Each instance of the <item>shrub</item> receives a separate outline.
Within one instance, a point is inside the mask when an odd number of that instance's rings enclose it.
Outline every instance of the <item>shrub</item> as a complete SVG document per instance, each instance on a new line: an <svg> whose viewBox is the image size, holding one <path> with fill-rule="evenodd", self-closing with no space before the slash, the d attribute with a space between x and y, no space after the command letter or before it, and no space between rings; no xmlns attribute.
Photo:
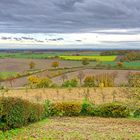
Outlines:
<svg viewBox="0 0 140 140"><path fill-rule="evenodd" d="M53 108L53 104L50 102L52 101L46 100L44 104L45 112L45 117L48 117L53 115L52 112Z"/></svg>
<svg viewBox="0 0 140 140"><path fill-rule="evenodd" d="M4 131L9 129L21 127L30 123L31 122L35 122L40 120L44 118L44 109L43 105L32 103L31 103L28 101L17 98L7 97L9 98L0 98L0 130L2 130Z"/></svg>
<svg viewBox="0 0 140 140"><path fill-rule="evenodd" d="M65 81L62 85L62 87L77 87L78 83L77 79L73 79Z"/></svg>
<svg viewBox="0 0 140 140"><path fill-rule="evenodd" d="M30 115L29 114L28 123L32 122L36 122L42 120L44 117L45 119L45 113L44 106L40 104L33 103L29 103L32 104L28 106L30 106L28 111Z"/></svg>
<svg viewBox="0 0 140 140"><path fill-rule="evenodd" d="M90 62L91 61L87 58L83 58L82 61L83 66L84 65L88 65Z"/></svg>
<svg viewBox="0 0 140 140"><path fill-rule="evenodd" d="M95 115L94 110L95 107L94 104L91 103L87 100L89 99L84 99L83 103L82 104L81 115Z"/></svg>
<svg viewBox="0 0 140 140"><path fill-rule="evenodd" d="M51 86L52 82L49 78L40 78L36 76L30 76L28 77L29 85L30 85L36 88L46 88Z"/></svg>
<svg viewBox="0 0 140 140"><path fill-rule="evenodd" d="M29 84L32 84L30 85L36 84L40 82L40 79L36 76L29 76L28 79Z"/></svg>
<svg viewBox="0 0 140 140"><path fill-rule="evenodd" d="M130 114L130 112L128 108L126 108L128 107L120 103L107 103L109 104L100 105L99 108L99 112L98 113L100 114L95 114L102 117L108 117L121 118L128 117Z"/></svg>
<svg viewBox="0 0 140 140"><path fill-rule="evenodd" d="M36 87L39 88L46 88L51 86L52 81L48 78L44 78L39 80L41 81L37 83Z"/></svg>
<svg viewBox="0 0 140 140"><path fill-rule="evenodd" d="M55 103L53 106L53 113L54 115L67 116L76 116L80 115L80 114L82 107L80 103L74 102L63 102L59 103Z"/></svg>
<svg viewBox="0 0 140 140"><path fill-rule="evenodd" d="M136 111L135 109L134 116L135 117L140 117L140 106Z"/></svg>

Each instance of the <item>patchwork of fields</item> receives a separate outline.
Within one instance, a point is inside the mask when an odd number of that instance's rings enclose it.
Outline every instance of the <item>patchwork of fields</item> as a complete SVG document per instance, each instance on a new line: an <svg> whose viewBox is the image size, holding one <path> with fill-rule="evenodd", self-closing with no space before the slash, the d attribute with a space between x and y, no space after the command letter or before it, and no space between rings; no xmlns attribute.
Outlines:
<svg viewBox="0 0 140 140"><path fill-rule="evenodd" d="M124 139L136 140L140 139L139 131L140 133L139 107L139 94L140 90L139 85L140 60L135 58L133 54L129 55L132 60L125 59L121 59L124 55L123 53L117 54L108 53L104 55L100 54L103 52L91 52L93 51L77 52L51 52L39 53L41 52L34 53L30 52L12 53L0 53L0 83L1 89L0 96L1 102L5 102L0 107L1 113L0 116L0 140L11 139L26 139L63 140L94 140L115 140ZM107 117L126 117L126 119L120 119L92 117L95 116L105 117L104 113L107 113ZM62 104L62 107L62 111L59 111L59 107L55 108L53 107L57 104ZM10 108L7 117L5 117L5 113L2 112ZM72 112L77 113L77 108L79 117L73 117ZM25 127L16 129L17 127L23 123ZM33 124L32 123L43 119L46 120ZM21 106L17 103L22 99ZM106 112L106 105L110 104L107 109L108 111ZM79 102L83 106L78 107ZM23 105L25 102L29 107ZM29 114L27 115L21 115L21 113ZM33 108L33 113L31 110L31 105ZM91 117L81 117L86 115ZM69 115L66 117L67 110ZM84 63L83 64L84 60L88 62ZM30 123L31 125L25 126ZM133 79L130 79L131 75ZM1 109L5 107L7 109ZM64 109L66 106L66 112ZM26 107L26 109L22 108ZM12 97L14 98L7 98Z"/></svg>

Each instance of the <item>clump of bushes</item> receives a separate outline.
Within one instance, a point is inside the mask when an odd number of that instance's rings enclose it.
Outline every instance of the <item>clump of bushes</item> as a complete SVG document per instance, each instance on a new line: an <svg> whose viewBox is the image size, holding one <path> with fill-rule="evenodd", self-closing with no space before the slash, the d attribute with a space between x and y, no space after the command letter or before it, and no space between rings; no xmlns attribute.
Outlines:
<svg viewBox="0 0 140 140"><path fill-rule="evenodd" d="M116 103L118 102L111 103L100 105L94 105L94 104L89 102L88 99L86 99L82 102L84 103L74 102L63 102L51 104L51 106L50 107L50 103L47 102L48 106L47 112L49 112L49 115L47 116L81 116L79 115L86 116L93 116L106 117L121 118L125 118L130 116L130 111L127 107L127 106L121 103Z"/></svg>
<svg viewBox="0 0 140 140"><path fill-rule="evenodd" d="M80 114L82 107L82 105L80 103L76 102L60 102L62 103L57 103L53 104L53 110L52 108L53 115L66 116L78 116Z"/></svg>
<svg viewBox="0 0 140 140"><path fill-rule="evenodd" d="M28 79L29 84L31 87L40 88L46 88L51 87L52 83L52 81L48 78L40 78L36 76L29 76Z"/></svg>
<svg viewBox="0 0 140 140"><path fill-rule="evenodd" d="M77 87L78 83L77 79L73 79L65 81L62 85L62 87Z"/></svg>
<svg viewBox="0 0 140 140"><path fill-rule="evenodd" d="M17 98L7 97L9 98L0 98L0 130L4 130L2 131L8 130L14 128L18 128L28 124L34 122L38 121L44 118L44 106L39 104L32 103L28 101Z"/></svg>
<svg viewBox="0 0 140 140"><path fill-rule="evenodd" d="M28 101L17 98L14 98L10 97L6 98L2 97L4 98L0 98L0 130L4 131L9 129L18 128L29 124L30 123L42 120L43 119L52 116L92 116L107 117L120 118L124 118L129 117L131 113L129 107L125 104L116 102L99 105L95 105L88 100L86 97L83 102L84 103L74 102L63 102L53 103L48 100L46 100L44 104L40 104L32 103ZM133 115L135 117L140 117L140 108L137 107L134 112Z"/></svg>
<svg viewBox="0 0 140 140"><path fill-rule="evenodd" d="M111 103L100 105L93 105L95 104L88 102L90 101L85 100L82 105L81 115L86 115L86 116L88 115L93 116L106 117L121 118L125 118L129 116L130 116L130 112L126 105L119 103L113 102L115 103Z"/></svg>
<svg viewBox="0 0 140 140"><path fill-rule="evenodd" d="M109 104L104 104L99 106L99 111L97 115L103 117L107 117L120 118L124 118L129 116L130 114L130 112L126 105L119 103L107 103Z"/></svg>
<svg viewBox="0 0 140 140"><path fill-rule="evenodd" d="M39 88L46 88L51 86L52 82L49 78L44 78L39 80L41 81L38 83L37 83L36 87Z"/></svg>

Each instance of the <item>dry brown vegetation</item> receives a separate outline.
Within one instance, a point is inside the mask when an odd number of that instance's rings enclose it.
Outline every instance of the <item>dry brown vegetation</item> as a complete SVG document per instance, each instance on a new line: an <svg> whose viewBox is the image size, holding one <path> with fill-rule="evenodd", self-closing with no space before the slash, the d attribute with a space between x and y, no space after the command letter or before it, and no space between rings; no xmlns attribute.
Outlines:
<svg viewBox="0 0 140 140"><path fill-rule="evenodd" d="M27 99L31 101L37 102L41 102L47 99L48 99L55 102L64 101L78 101L82 102L84 98L89 98L90 101L96 104L100 104L105 103L116 101L125 101L126 99L126 93L122 92L122 88L102 88L104 89L96 88L55 88L37 89L30 89L24 88L26 89L18 90L10 90L3 96L17 97L24 98L22 99Z"/></svg>

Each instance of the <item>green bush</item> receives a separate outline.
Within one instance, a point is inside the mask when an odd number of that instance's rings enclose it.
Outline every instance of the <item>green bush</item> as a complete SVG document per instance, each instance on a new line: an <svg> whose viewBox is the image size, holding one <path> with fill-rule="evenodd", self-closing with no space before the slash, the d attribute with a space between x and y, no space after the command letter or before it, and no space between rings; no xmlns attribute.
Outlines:
<svg viewBox="0 0 140 140"><path fill-rule="evenodd" d="M9 98L0 98L0 130L2 130L4 131L9 129L21 127L28 124L32 122L35 122L40 120L44 118L44 109L43 105L32 103L31 103L28 101L17 98L7 97Z"/></svg>
<svg viewBox="0 0 140 140"><path fill-rule="evenodd" d="M44 117L45 119L45 110L43 105L34 103L30 103L30 105L28 106L30 106L28 111L29 113L30 114L28 119L28 123L32 122L36 122L42 120Z"/></svg>
<svg viewBox="0 0 140 140"><path fill-rule="evenodd" d="M78 83L77 79L73 79L65 81L62 85L62 87L77 87Z"/></svg>
<svg viewBox="0 0 140 140"><path fill-rule="evenodd" d="M98 110L98 114L96 114L97 116L106 117L122 118L128 117L130 114L130 112L126 105L124 105L120 103L107 103L109 104L105 104L98 106L99 112Z"/></svg>
<svg viewBox="0 0 140 140"><path fill-rule="evenodd" d="M140 106L136 111L135 109L134 116L134 117L139 118L140 116Z"/></svg>
<svg viewBox="0 0 140 140"><path fill-rule="evenodd" d="M53 112L52 114L53 110L53 104L50 102L52 101L46 100L44 104L45 112L45 117L48 117L53 115Z"/></svg>
<svg viewBox="0 0 140 140"><path fill-rule="evenodd" d="M63 102L59 103L55 103L53 106L53 110L52 114L62 116L76 116L80 115L80 113L82 108L81 103L75 102Z"/></svg>
<svg viewBox="0 0 140 140"><path fill-rule="evenodd" d="M81 115L93 115L93 111L95 106L93 106L95 105L91 103L87 100L89 99L84 99L83 103L82 104Z"/></svg>

